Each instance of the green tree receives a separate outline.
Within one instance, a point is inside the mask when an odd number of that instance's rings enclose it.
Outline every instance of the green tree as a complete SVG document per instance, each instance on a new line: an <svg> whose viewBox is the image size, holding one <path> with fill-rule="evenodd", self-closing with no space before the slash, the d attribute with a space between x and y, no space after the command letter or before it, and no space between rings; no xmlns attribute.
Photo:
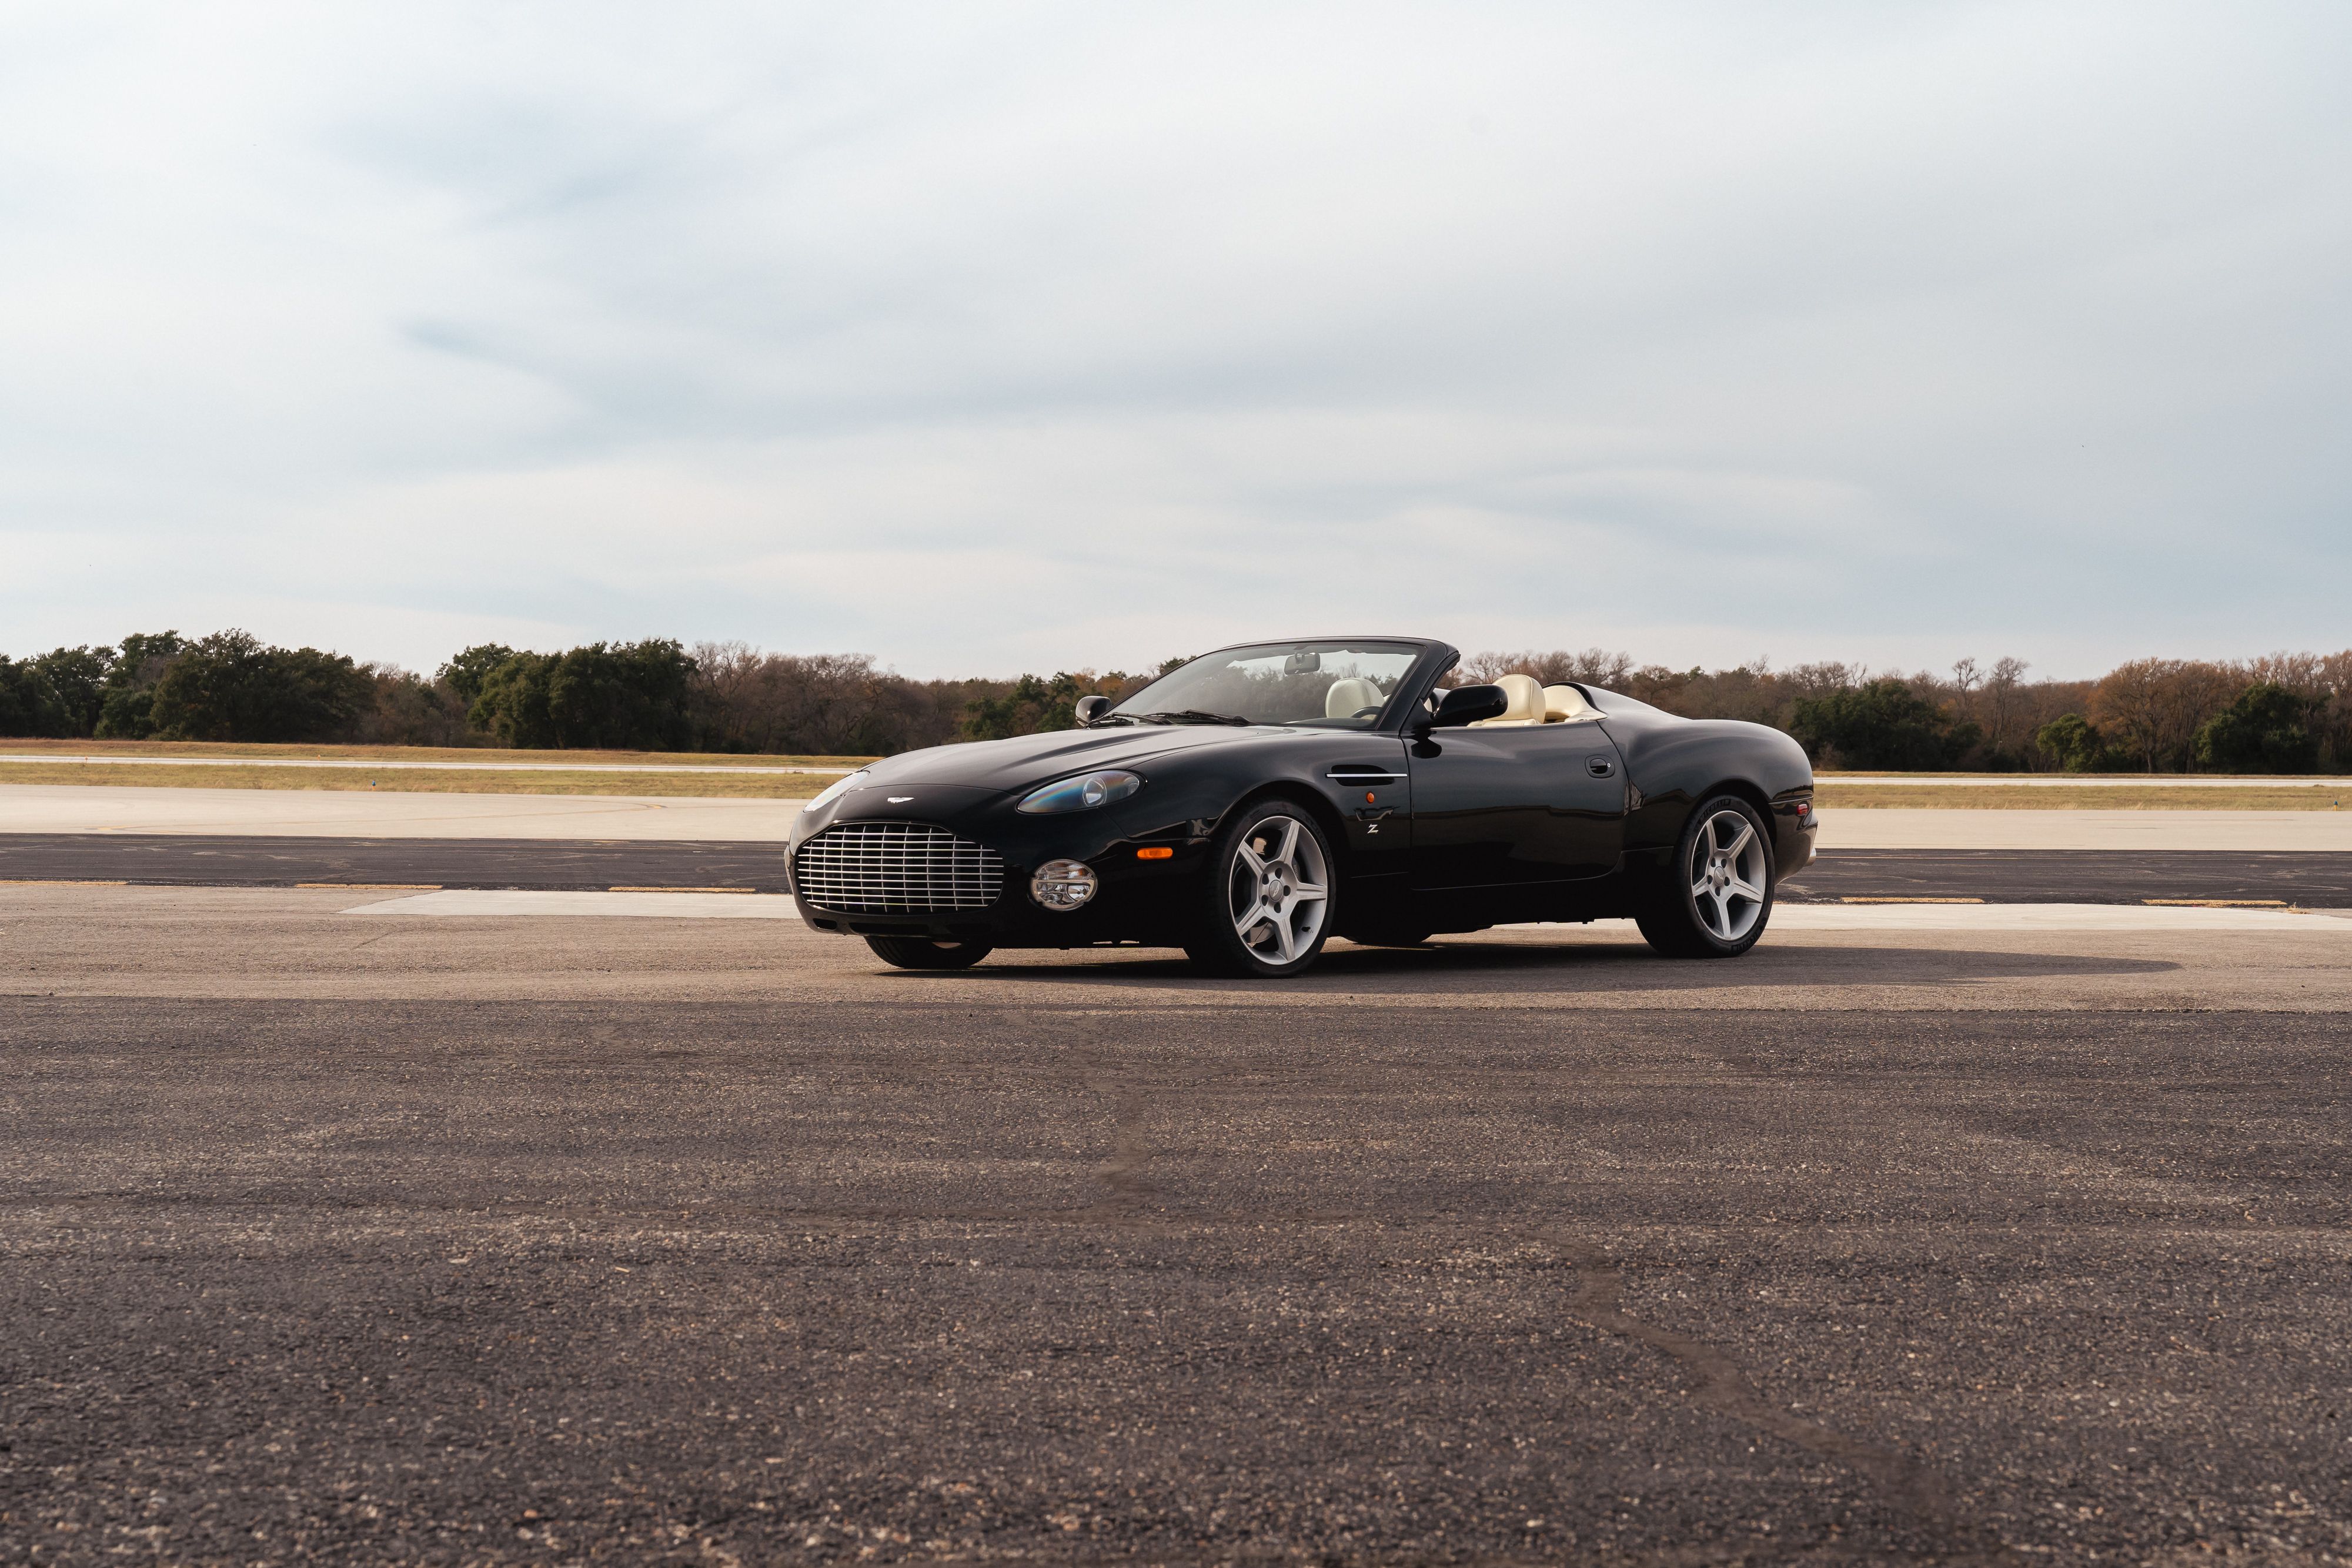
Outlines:
<svg viewBox="0 0 2352 1568"><path fill-rule="evenodd" d="M688 703L696 663L675 640L653 639L633 643L589 643L557 654L516 653L479 672L478 693L468 710L468 722L510 747L675 750L688 744L694 727ZM442 673L453 684L477 676L455 672L458 660ZM469 649L460 661L488 650Z"/></svg>
<svg viewBox="0 0 2352 1568"><path fill-rule="evenodd" d="M2115 755L2097 729L2078 714L2067 713L2043 725L2034 732L2034 743L2047 755L2057 759L2064 771L2074 773L2106 770Z"/></svg>
<svg viewBox="0 0 2352 1568"><path fill-rule="evenodd" d="M2278 685L2265 682L2248 685L2228 707L2200 727L2194 738L2198 763L2223 771L2281 774L2311 772L2317 767L2319 744L2309 725L2322 702L2301 696Z"/></svg>
<svg viewBox="0 0 2352 1568"><path fill-rule="evenodd" d="M59 648L27 662L45 674L69 715L71 736L89 737L95 731L105 694L105 682L115 660L115 649L102 645Z"/></svg>
<svg viewBox="0 0 2352 1568"><path fill-rule="evenodd" d="M1904 680L1884 677L1864 685L1797 700L1792 709L1790 731L1816 758L1827 754L1847 767L1916 769L1949 767L1974 746L1981 735L1974 722L1954 723L1941 708L1919 697Z"/></svg>
<svg viewBox="0 0 2352 1568"><path fill-rule="evenodd" d="M514 654L481 674L478 693L467 709L467 721L474 728L490 734L507 747L525 748L551 747L558 744L555 728L549 711L549 682L558 656L524 651Z"/></svg>
<svg viewBox="0 0 2352 1568"><path fill-rule="evenodd" d="M0 737L69 737L76 733L72 714L38 661L16 661L0 654Z"/></svg>
<svg viewBox="0 0 2352 1568"><path fill-rule="evenodd" d="M446 685L468 706L480 697L486 679L490 672L517 655L517 651L503 644L487 643L467 647L439 668L436 678Z"/></svg>
<svg viewBox="0 0 2352 1568"><path fill-rule="evenodd" d="M154 735L153 690L165 670L189 645L174 630L157 633L134 633L124 638L108 673L94 733L100 738L142 739Z"/></svg>
<svg viewBox="0 0 2352 1568"><path fill-rule="evenodd" d="M548 712L559 747L658 750L683 748L692 727L687 699L695 664L675 640L656 639L625 644L592 643L568 651L556 663L548 678Z"/></svg>
<svg viewBox="0 0 2352 1568"><path fill-rule="evenodd" d="M153 686L151 716L155 735L162 738L248 742L297 742L332 739L347 731L373 702L374 683L350 657L310 648L288 649L264 645L247 632L232 629L196 641L174 658Z"/></svg>

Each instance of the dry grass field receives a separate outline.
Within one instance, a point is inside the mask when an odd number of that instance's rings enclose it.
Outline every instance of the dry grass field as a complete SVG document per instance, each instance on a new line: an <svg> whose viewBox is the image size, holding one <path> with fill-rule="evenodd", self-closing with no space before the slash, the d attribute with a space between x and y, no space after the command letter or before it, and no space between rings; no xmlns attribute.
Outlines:
<svg viewBox="0 0 2352 1568"><path fill-rule="evenodd" d="M690 772L633 768L626 772L370 769L363 765L342 768L292 768L270 765L174 767L165 764L0 763L0 784L483 794L592 795L805 800L830 781L824 773Z"/></svg>
<svg viewBox="0 0 2352 1568"><path fill-rule="evenodd" d="M110 741L0 740L0 784L518 794L805 799L826 781L822 774L761 771L780 768L848 768L875 758L458 748L279 746ZM2342 789L2254 778L2223 787L2166 780L2036 784L1948 776L1921 776L1919 782L1847 782L1831 772L1821 778L1818 800L1823 809L2335 810L2352 799L2352 785ZM370 764L436 764L429 768Z"/></svg>

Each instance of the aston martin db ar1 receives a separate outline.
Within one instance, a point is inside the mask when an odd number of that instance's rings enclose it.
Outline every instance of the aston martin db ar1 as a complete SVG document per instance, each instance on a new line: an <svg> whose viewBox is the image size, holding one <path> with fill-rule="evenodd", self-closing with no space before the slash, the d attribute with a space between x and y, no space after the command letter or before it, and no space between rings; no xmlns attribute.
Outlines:
<svg viewBox="0 0 2352 1568"><path fill-rule="evenodd" d="M1751 948L1767 925L1779 877L1811 862L1815 832L1812 771L1801 747L1776 729L1736 721L1687 719L1587 684L1542 685L1524 674L1447 688L1457 650L1435 640L1338 637L1245 644L1191 659L1118 703L1085 698L1074 729L906 752L840 779L804 807L789 839L788 876L804 919L814 930L862 936L887 963L917 969L962 968L999 947L1179 946L1211 972L1279 978L1307 970L1332 936L1399 946L1504 924L1632 917L1654 950L1675 957L1732 957Z"/></svg>

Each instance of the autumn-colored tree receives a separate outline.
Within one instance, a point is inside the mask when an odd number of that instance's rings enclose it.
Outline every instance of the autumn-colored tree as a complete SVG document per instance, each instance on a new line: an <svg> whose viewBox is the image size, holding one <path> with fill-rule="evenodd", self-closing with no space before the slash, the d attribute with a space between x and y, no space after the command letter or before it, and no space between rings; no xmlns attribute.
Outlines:
<svg viewBox="0 0 2352 1568"><path fill-rule="evenodd" d="M2111 670L2093 689L2088 717L2113 746L2133 757L2149 772L2185 769L2192 763L2194 740L2200 727L2229 704L2245 683L2242 670L2213 663L2144 658Z"/></svg>

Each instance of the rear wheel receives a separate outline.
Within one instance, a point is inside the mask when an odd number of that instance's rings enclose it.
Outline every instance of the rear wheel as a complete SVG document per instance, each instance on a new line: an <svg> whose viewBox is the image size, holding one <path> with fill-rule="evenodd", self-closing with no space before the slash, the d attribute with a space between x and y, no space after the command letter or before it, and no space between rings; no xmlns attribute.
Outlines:
<svg viewBox="0 0 2352 1568"><path fill-rule="evenodd" d="M1211 852L1206 903L1185 950L1196 965L1213 973L1260 977L1285 977L1303 972L1318 956L1329 932L1335 905L1335 862L1326 840L1303 806L1276 799L1244 810L1218 835Z"/></svg>
<svg viewBox="0 0 2352 1568"><path fill-rule="evenodd" d="M1663 956L1693 958L1730 957L1747 952L1761 936L1769 918L1777 880L1769 831L1759 810L1742 798L1724 795L1709 798L1693 813L1675 852L1672 866L1652 888L1636 922L1648 944Z"/></svg>
<svg viewBox="0 0 2352 1568"><path fill-rule="evenodd" d="M980 962L993 950L988 944L874 936L865 938L872 951L884 961L900 968L918 970L949 970L965 968Z"/></svg>

